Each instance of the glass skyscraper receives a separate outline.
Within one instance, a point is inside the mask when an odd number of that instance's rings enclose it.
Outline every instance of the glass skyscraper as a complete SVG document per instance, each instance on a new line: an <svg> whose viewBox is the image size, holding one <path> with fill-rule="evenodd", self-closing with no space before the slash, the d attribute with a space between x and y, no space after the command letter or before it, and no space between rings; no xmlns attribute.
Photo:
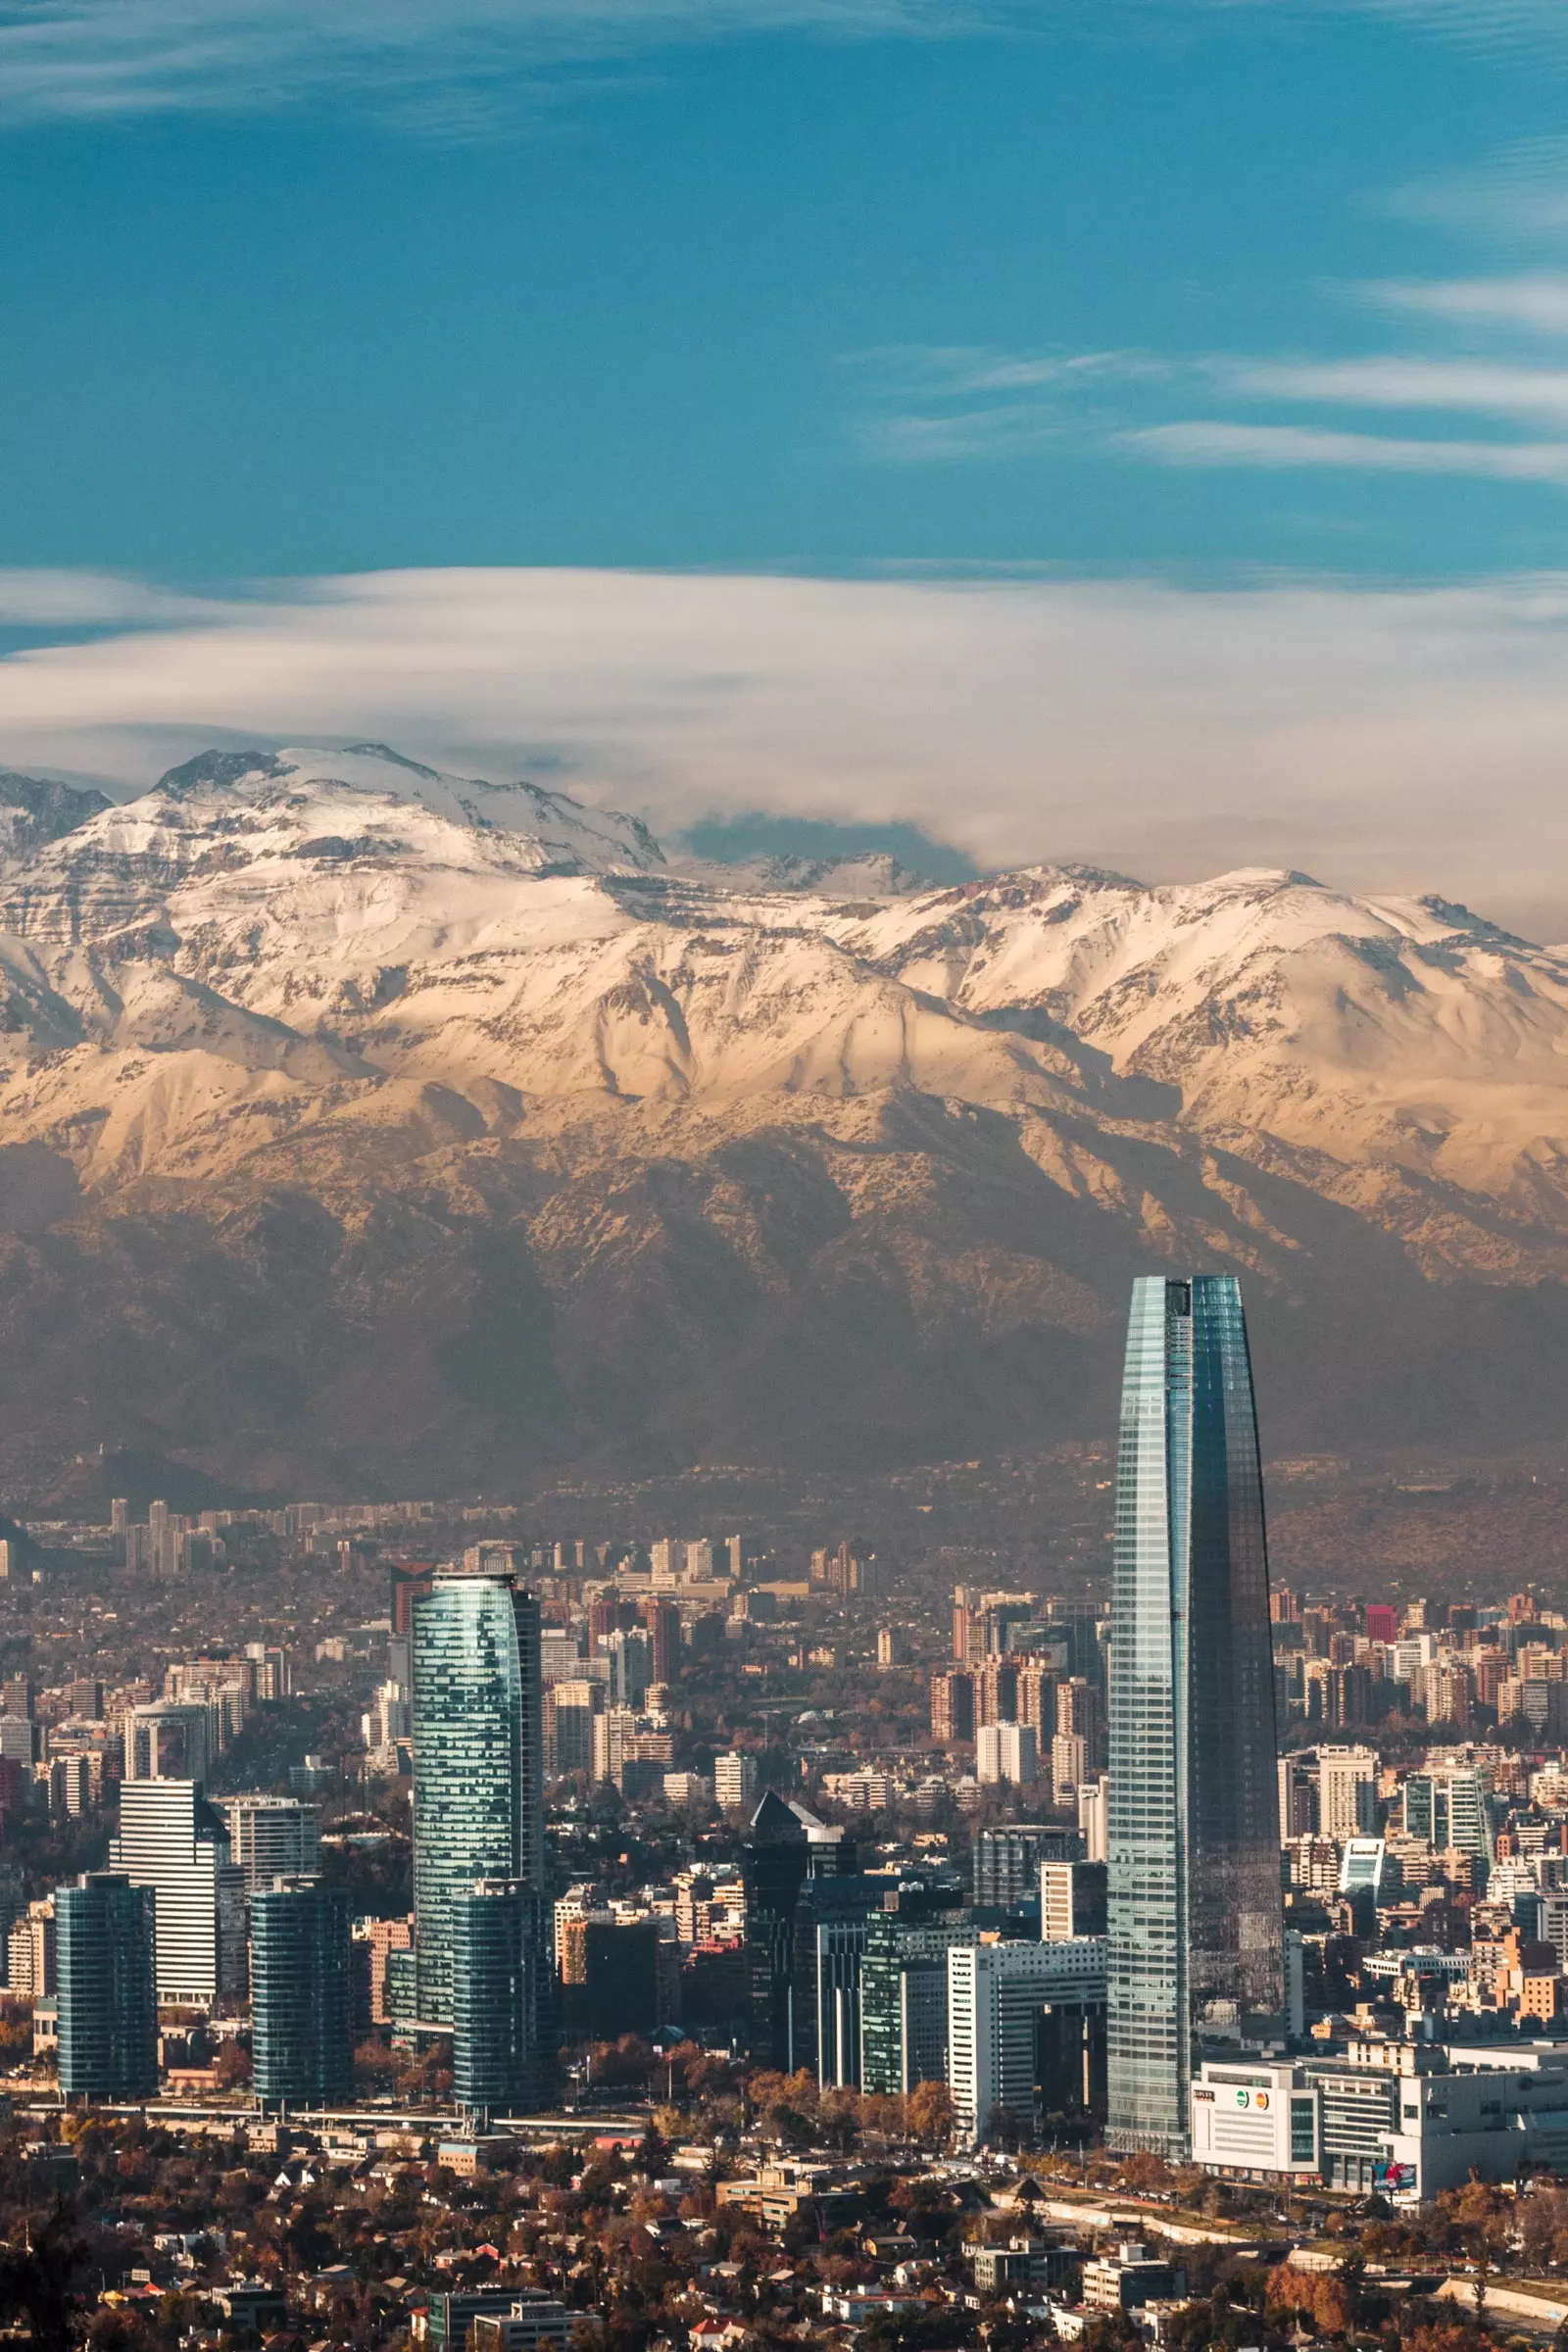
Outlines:
<svg viewBox="0 0 1568 2352"><path fill-rule="evenodd" d="M460 2110L472 2119L524 2111L541 2096L541 2060L554 2013L553 1986L547 1980L549 1946L542 1894L514 1881L482 1882L454 1893L452 1907L454 2097Z"/></svg>
<svg viewBox="0 0 1568 2352"><path fill-rule="evenodd" d="M57 1889L56 1908L60 2084L63 2097L137 2102L156 2096L158 2082L158 2037L154 1960L154 1893L118 1873L86 1873L75 1885Z"/></svg>
<svg viewBox="0 0 1568 2352"><path fill-rule="evenodd" d="M431 1592L413 1606L414 1870L416 2024L450 2030L453 2022L452 1904L456 1895L483 1881L514 1881L543 1890L543 1767L540 1617L537 1599L516 1587L511 1574L449 1572L437 1574Z"/></svg>
<svg viewBox="0 0 1568 2352"><path fill-rule="evenodd" d="M1250 1363L1239 1286L1231 1275L1139 1279L1134 1286L1122 1394L1116 1496L1109 1694L1108 1899L1108 2145L1186 2156L1194 2046L1206 2030L1233 2036L1254 2019L1278 2026L1284 2009L1283 1926L1278 1854L1276 1745L1263 1495Z"/></svg>
<svg viewBox="0 0 1568 2352"><path fill-rule="evenodd" d="M251 1896L251 1956L255 2090L264 2109L295 2105L330 2105L349 2101L353 2090L353 2024L351 1934L347 1894L313 1881L278 1881Z"/></svg>

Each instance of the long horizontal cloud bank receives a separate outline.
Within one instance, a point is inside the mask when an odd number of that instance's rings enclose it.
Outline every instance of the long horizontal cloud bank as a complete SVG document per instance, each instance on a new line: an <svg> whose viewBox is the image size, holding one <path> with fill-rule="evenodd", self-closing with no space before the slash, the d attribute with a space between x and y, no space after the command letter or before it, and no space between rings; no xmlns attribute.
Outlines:
<svg viewBox="0 0 1568 2352"><path fill-rule="evenodd" d="M0 766L115 777L136 788L203 745L383 738L409 753L478 774L531 774L597 803L632 807L667 835L704 816L758 810L849 821L910 819L991 866L1043 859L1102 862L1153 879L1191 878L1239 864L1298 865L1342 886L1459 898L1535 938L1568 938L1568 577L1423 593L1294 586L1200 594L1154 584L916 578L865 581L545 570L438 570L338 578L209 605L93 576L0 574L0 615L102 619L120 632L0 661Z"/></svg>

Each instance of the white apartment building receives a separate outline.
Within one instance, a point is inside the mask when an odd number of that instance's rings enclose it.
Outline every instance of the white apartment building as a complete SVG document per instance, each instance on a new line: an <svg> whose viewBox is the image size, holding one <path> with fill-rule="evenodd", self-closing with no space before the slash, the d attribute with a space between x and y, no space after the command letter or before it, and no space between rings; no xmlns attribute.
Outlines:
<svg viewBox="0 0 1568 2352"><path fill-rule="evenodd" d="M246 1794L224 1799L219 1809L226 1823L232 1862L241 1870L247 1891L269 1887L276 1877L318 1877L320 1867L320 1807L296 1798L263 1794Z"/></svg>
<svg viewBox="0 0 1568 2352"><path fill-rule="evenodd" d="M981 1726L976 1735L976 1777L981 1786L1006 1784L1026 1786L1037 1782L1039 1770L1038 1739L1034 1727L1012 1723L995 1723Z"/></svg>
<svg viewBox="0 0 1568 2352"><path fill-rule="evenodd" d="M994 2115L1001 2111L1028 2124L1034 2113L1036 2019L1046 2002L1082 2006L1104 2004L1106 1988L1106 1945L1104 1937L1089 1936L1044 1942L1007 1941L957 1945L948 1951L948 2082L956 2105L959 2133L971 2146L985 2138Z"/></svg>
<svg viewBox="0 0 1568 2352"><path fill-rule="evenodd" d="M743 1810L754 1802L757 1786L757 1766L755 1756L741 1751L730 1751L714 1757L714 1791L717 1804L726 1811Z"/></svg>

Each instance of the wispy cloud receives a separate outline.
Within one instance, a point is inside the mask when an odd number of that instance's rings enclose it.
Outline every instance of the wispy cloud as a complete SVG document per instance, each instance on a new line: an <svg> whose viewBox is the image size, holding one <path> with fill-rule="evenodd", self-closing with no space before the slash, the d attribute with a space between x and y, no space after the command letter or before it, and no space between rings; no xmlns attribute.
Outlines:
<svg viewBox="0 0 1568 2352"><path fill-rule="evenodd" d="M1298 402L1363 409L1458 411L1512 420L1568 420L1568 370L1528 368L1453 360L1376 355L1325 362L1270 361L1218 361L1207 364L1213 378L1235 394L1277 402Z"/></svg>
<svg viewBox="0 0 1568 2352"><path fill-rule="evenodd" d="M1298 865L1354 888L1457 895L1536 936L1568 936L1568 804L1561 791L1561 746L1568 729L1568 577L1420 594L1323 586L1200 593L1143 583L923 578L910 582L474 569L384 574L276 585L199 619L0 660L0 765L117 776L143 783L203 745L379 739L471 774L544 773L593 802L638 808L666 833L709 815L761 810L840 821L906 820L964 849L982 865L1070 857L1177 879L1242 862Z"/></svg>
<svg viewBox="0 0 1568 2352"><path fill-rule="evenodd" d="M656 44L790 28L850 36L948 36L987 21L987 0L379 0L372 10L356 0L0 0L0 120L237 108L262 112L347 87L383 106L414 113L492 107L515 76Z"/></svg>
<svg viewBox="0 0 1568 2352"><path fill-rule="evenodd" d="M1097 0L1091 24L1080 0L379 0L372 10L358 0L0 0L0 121L202 109L275 110L324 92L352 91L372 106L446 122L504 107L523 82L564 63L612 57L655 44L790 29L832 36L939 38L973 31L1142 38L1184 22L1259 29L1315 16L1376 15L1489 47L1568 37L1559 0Z"/></svg>
<svg viewBox="0 0 1568 2352"><path fill-rule="evenodd" d="M1036 355L937 348L920 355L904 352L872 383L873 404L858 426L862 449L885 462L908 465L1015 458L1054 447L1171 464L1388 471L1560 484L1568 480L1561 431L1568 426L1568 370L1490 359L1381 352L1321 360L1216 353L1173 356L1124 351ZM1497 437L1443 437L1322 428L1294 418L1258 420L1257 409L1460 415L1499 429ZM1431 287L1434 318L1487 318L1521 300L1518 280ZM1528 281L1538 312L1544 314L1549 288L1568 306L1568 281ZM1169 410L1204 404L1199 416L1140 416L1152 402ZM1255 414L1221 418L1211 412L1216 398Z"/></svg>
<svg viewBox="0 0 1568 2352"><path fill-rule="evenodd" d="M1387 312L1435 319L1463 327L1501 328L1548 339L1568 335L1568 276L1542 272L1522 275L1428 281L1372 281L1353 290L1364 305Z"/></svg>
<svg viewBox="0 0 1568 2352"><path fill-rule="evenodd" d="M1542 481L1568 487L1568 443L1505 443L1416 439L1313 429L1289 425L1259 425L1212 420L1190 420L1128 430L1117 436L1117 445L1128 453L1170 465L1200 466L1245 466L1279 469L1318 468L1465 476L1514 481Z"/></svg>

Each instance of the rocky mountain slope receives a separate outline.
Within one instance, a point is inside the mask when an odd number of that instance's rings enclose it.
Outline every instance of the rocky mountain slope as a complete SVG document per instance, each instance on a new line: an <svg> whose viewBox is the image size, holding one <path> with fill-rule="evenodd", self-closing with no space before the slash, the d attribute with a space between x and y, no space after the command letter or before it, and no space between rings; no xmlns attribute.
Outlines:
<svg viewBox="0 0 1568 2352"><path fill-rule="evenodd" d="M0 1478L13 1494L44 1494L74 1454L100 1443L165 1450L252 1487L322 1492L516 1487L564 1463L782 1458L822 1463L994 1452L1109 1431L1127 1282L1140 1269L1229 1266L1247 1277L1267 1428L1275 1446L1449 1445L1470 1452L1557 1439L1568 1353L1568 960L1438 901L1352 901L1297 874L1246 871L1182 889L1049 867L935 890L886 868L676 870L641 825L530 787L459 780L365 746L196 759L133 803L102 807L0 861Z"/></svg>

